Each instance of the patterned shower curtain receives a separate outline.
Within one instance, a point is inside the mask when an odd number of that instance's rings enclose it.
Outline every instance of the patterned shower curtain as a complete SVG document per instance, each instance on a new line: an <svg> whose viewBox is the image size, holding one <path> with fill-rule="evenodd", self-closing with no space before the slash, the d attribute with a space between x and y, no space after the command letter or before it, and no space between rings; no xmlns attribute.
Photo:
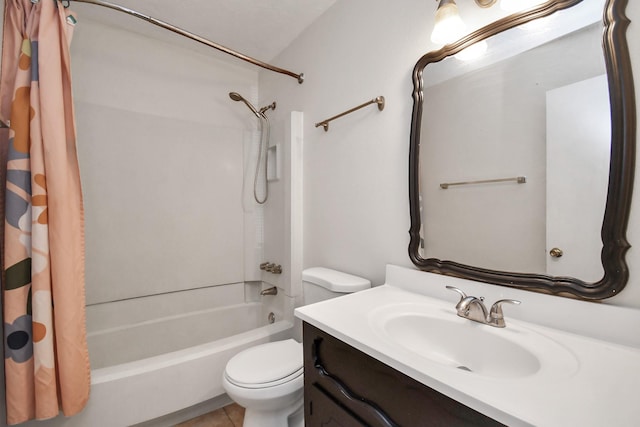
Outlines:
<svg viewBox="0 0 640 427"><path fill-rule="evenodd" d="M5 9L0 96L0 119L11 127L0 132L0 158L6 190L4 197L3 263L2 292L7 418L8 424L16 424L33 418L44 419L57 416L61 408L66 417L78 413L87 402L90 385L90 372L85 329L84 258L84 223L71 88L69 45L76 18L56 0L5 0Z"/></svg>

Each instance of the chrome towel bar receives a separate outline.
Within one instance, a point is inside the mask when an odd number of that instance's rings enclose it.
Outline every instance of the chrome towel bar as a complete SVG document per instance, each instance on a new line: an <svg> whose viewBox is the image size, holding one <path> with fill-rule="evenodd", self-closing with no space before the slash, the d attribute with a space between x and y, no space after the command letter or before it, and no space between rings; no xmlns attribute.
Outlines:
<svg viewBox="0 0 640 427"><path fill-rule="evenodd" d="M444 183L439 184L441 189L447 189L451 186L469 185L476 184L493 183L504 182L508 182L512 181L521 184L526 183L526 176L517 176L519 177L496 179L482 180L468 181L464 182Z"/></svg>

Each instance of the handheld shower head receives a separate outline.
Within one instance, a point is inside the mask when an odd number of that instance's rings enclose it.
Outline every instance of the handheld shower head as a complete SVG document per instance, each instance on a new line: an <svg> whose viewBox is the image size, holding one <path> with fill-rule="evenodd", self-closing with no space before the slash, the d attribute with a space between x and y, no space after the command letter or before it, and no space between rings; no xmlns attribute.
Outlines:
<svg viewBox="0 0 640 427"><path fill-rule="evenodd" d="M267 149L270 137L270 123L268 117L264 114L267 110L276 108L276 104L275 102L262 108L258 111L255 107L237 92L230 92L229 97L234 101L241 101L258 117L260 125L260 142L254 178L254 199L259 204L266 203L268 196L267 162ZM263 180L264 192L264 197L260 198L258 195L258 184L259 172L262 167L264 174Z"/></svg>
<svg viewBox="0 0 640 427"><path fill-rule="evenodd" d="M240 101L244 102L251 111L259 118L263 117L262 116L252 104L246 100L246 99L236 92L231 92L230 91L229 96L233 101Z"/></svg>

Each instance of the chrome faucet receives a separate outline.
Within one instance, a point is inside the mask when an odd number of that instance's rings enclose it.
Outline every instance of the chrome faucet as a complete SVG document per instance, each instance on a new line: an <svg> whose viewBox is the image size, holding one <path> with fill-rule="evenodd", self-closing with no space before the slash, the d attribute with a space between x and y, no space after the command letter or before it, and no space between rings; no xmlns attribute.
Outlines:
<svg viewBox="0 0 640 427"><path fill-rule="evenodd" d="M452 286L446 286L446 288L459 293L461 297L456 306L458 316L474 321L496 327L503 328L506 326L502 309L502 304L507 303L519 305L521 302L517 300L507 299L500 300L494 303L488 312L484 304L484 297L467 296L462 290Z"/></svg>

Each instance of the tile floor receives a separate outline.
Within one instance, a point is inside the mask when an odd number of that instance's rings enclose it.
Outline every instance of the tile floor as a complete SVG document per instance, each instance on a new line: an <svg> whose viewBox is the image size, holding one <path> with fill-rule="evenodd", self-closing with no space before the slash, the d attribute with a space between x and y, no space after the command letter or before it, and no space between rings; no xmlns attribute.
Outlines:
<svg viewBox="0 0 640 427"><path fill-rule="evenodd" d="M234 403L217 410L179 424L174 427L241 427L243 422L245 409Z"/></svg>

